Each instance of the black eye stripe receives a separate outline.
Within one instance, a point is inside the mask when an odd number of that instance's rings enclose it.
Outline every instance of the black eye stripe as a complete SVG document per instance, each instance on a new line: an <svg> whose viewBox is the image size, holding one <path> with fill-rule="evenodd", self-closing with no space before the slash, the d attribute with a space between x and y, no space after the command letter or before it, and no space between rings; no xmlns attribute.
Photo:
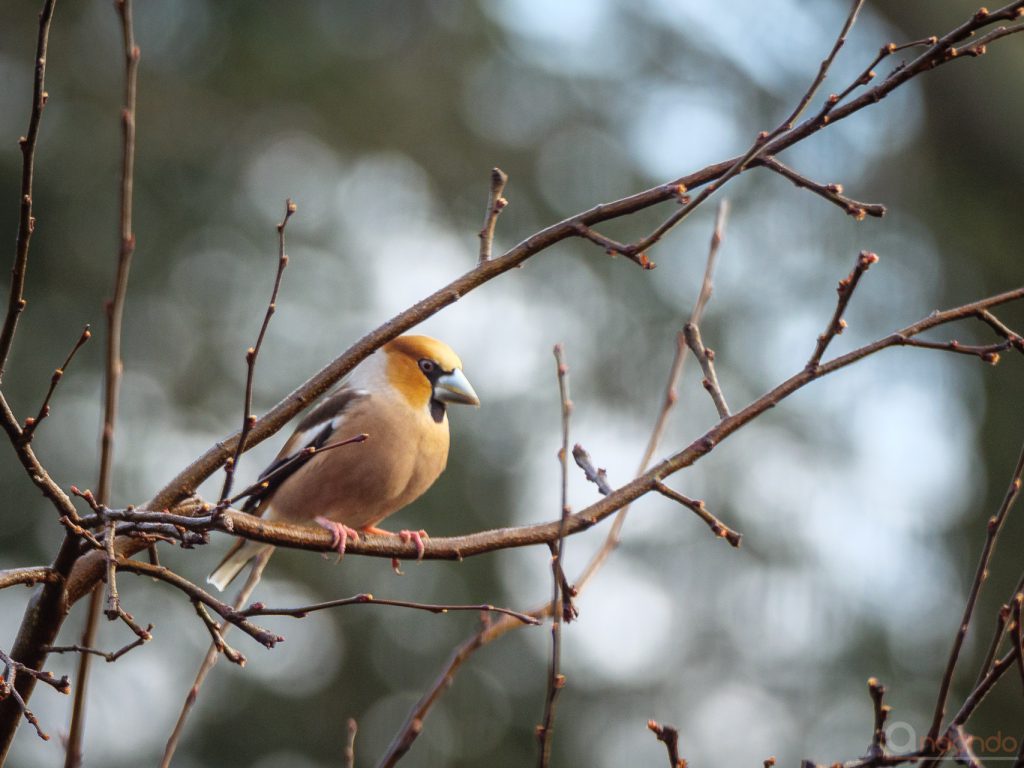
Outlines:
<svg viewBox="0 0 1024 768"><path fill-rule="evenodd" d="M423 374L428 378L432 385L436 383L439 378L449 372L444 371L441 365L435 361L428 358L423 358L418 361L418 366Z"/></svg>

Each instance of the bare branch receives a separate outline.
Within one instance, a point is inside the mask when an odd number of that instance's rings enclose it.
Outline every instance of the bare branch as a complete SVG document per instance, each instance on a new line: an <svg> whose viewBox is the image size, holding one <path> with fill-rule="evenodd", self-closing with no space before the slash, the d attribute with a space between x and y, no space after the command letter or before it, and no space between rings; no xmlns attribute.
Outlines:
<svg viewBox="0 0 1024 768"><path fill-rule="evenodd" d="M847 325L843 315L852 295L864 273L874 264L878 262L878 256L872 252L862 251L853 270L849 276L840 281L837 287L838 299L836 308L827 328L818 338L816 347L807 364L807 368L812 370L817 368L826 349L835 336L841 334Z"/></svg>
<svg viewBox="0 0 1024 768"><path fill-rule="evenodd" d="M100 504L110 503L114 454L114 441L123 364L121 353L122 329L130 269L136 243L133 227L133 202L137 73L140 53L134 37L131 0L114 0L121 23L125 73L124 84L124 98L121 116L123 130L119 226L120 244L112 297L107 304L108 336L107 340L104 391L104 409L97 497ZM85 707L92 656L84 653L79 659L75 696L66 748L65 768L76 768L81 765ZM112 561L113 551L113 531L111 531L109 545L106 551L109 598L107 616L115 619L121 612L117 600ZM82 645L92 646L100 603L97 591L90 603ZM142 630L128 617L125 622L141 637Z"/></svg>
<svg viewBox="0 0 1024 768"><path fill-rule="evenodd" d="M1010 342L1012 346L1020 352L1024 353L1024 338L1008 327L993 314L987 310L981 310L977 316L991 327L995 333Z"/></svg>
<svg viewBox="0 0 1024 768"><path fill-rule="evenodd" d="M354 605L378 605L400 607L420 610L436 614L444 614L451 612L471 611L479 613L494 613L503 614L529 625L539 625L539 620L531 615L510 609L487 604L468 605L464 604L434 604L379 598L367 593L362 593L351 597L332 600L294 608L269 608L258 602L245 609L237 610L235 615L244 617L277 615L303 618L310 613L333 608Z"/></svg>
<svg viewBox="0 0 1024 768"><path fill-rule="evenodd" d="M48 684L60 693L68 694L70 687L67 676L57 679L50 672L38 671L21 663L16 661L4 651L0 650L0 661L4 666L4 673L0 677L0 701L9 698L14 702L20 713L35 729L39 737L44 740L49 740L49 735L43 731L37 717L28 707L25 699L17 687L17 679L19 675Z"/></svg>
<svg viewBox="0 0 1024 768"><path fill-rule="evenodd" d="M550 609L552 646L542 722L535 730L539 745L538 765L543 768L550 764L553 726L558 694L565 683L565 677L560 672L561 636L562 619L568 622L577 616L572 601L573 591L566 579L562 565L565 548L566 533L571 510L568 501L568 463L570 419L573 408L569 390L568 366L565 360L563 345L556 344L553 351L555 357L561 410L561 446L558 454L561 478L561 509L559 535L557 540L550 544L553 588Z"/></svg>
<svg viewBox="0 0 1024 768"><path fill-rule="evenodd" d="M210 633L213 646L219 654L223 654L229 661L243 667L247 661L244 655L239 652L226 642L219 626L209 613L206 607L197 599L193 599L192 603L196 612Z"/></svg>
<svg viewBox="0 0 1024 768"><path fill-rule="evenodd" d="M714 365L714 350L704 347L698 325L690 321L684 327L684 337L687 344L700 364L705 376L702 382L703 386L710 394L720 418L725 419L731 415L718 381Z"/></svg>
<svg viewBox="0 0 1024 768"><path fill-rule="evenodd" d="M62 579L52 568L44 566L28 567L0 570L0 590L20 584L30 587L40 583L57 583Z"/></svg>
<svg viewBox="0 0 1024 768"><path fill-rule="evenodd" d="M884 754L886 743L885 722L891 709L888 705L883 704L883 697L885 693L885 688L877 679L872 677L867 682L874 709L874 725L871 746L868 753L870 757L880 757Z"/></svg>
<svg viewBox="0 0 1024 768"><path fill-rule="evenodd" d="M483 226L478 235L480 244L478 264L482 264L490 260L492 256L493 241L497 219L503 209L507 206L508 201L502 196L509 177L498 166L491 169L488 202Z"/></svg>
<svg viewBox="0 0 1024 768"><path fill-rule="evenodd" d="M1009 341L1000 344L984 345L966 345L954 340L947 342L935 342L913 338L909 338L899 342L901 346L906 346L943 351L974 356L989 364L994 365L1000 361L1000 352L1010 349L1013 342Z"/></svg>
<svg viewBox="0 0 1024 768"><path fill-rule="evenodd" d="M793 169L779 162L775 157L760 157L755 163L769 169L790 180L798 187L804 188L809 190L838 206L846 213L859 221L869 215L880 219L886 212L885 206L880 204L863 203L843 195L843 188L841 184L832 183L828 184L820 184L803 176Z"/></svg>
<svg viewBox="0 0 1024 768"><path fill-rule="evenodd" d="M735 548L740 547L742 535L721 522L707 510L703 501L692 499L660 482L654 487L660 494L690 509L702 519L716 536L724 538Z"/></svg>
<svg viewBox="0 0 1024 768"><path fill-rule="evenodd" d="M37 221L33 212L33 186L35 153L42 114L49 97L45 89L45 77L48 49L48 37L56 0L45 0L40 15L34 70L32 107L26 135L19 139L22 156L20 211L16 249L7 310L0 334L0 382L2 382L19 317L27 304L24 293L30 242Z"/></svg>
<svg viewBox="0 0 1024 768"><path fill-rule="evenodd" d="M233 607L219 600L192 582L167 568L139 561L121 558L117 564L118 569L158 579L167 583L183 592L192 600L214 611L227 621L236 626L265 647L271 648L284 639L280 636L253 624L235 611Z"/></svg>
<svg viewBox="0 0 1024 768"><path fill-rule="evenodd" d="M675 727L667 725L663 726L653 720L649 720L647 724L648 729L654 733L657 739L665 744L667 751L670 768L685 768L686 762L680 758L678 748L678 731Z"/></svg>
<svg viewBox="0 0 1024 768"><path fill-rule="evenodd" d="M588 481L592 482L597 486L600 493L604 495L609 495L613 493L614 489L609 483L607 479L607 474L605 469L595 467L589 454L581 445L575 444L573 451L573 456L578 466L583 470Z"/></svg>
<svg viewBox="0 0 1024 768"><path fill-rule="evenodd" d="M113 663L130 651L146 643L151 638L139 635L135 640L115 651L106 652L93 648L80 645L62 646L49 646L45 648L46 653L74 653L91 654L102 658L109 663ZM145 630L148 635L153 628L153 624L149 624Z"/></svg>
<svg viewBox="0 0 1024 768"><path fill-rule="evenodd" d="M242 425L233 456L225 462L225 478L218 504L218 511L227 506L238 462L246 447L246 441L249 433L256 421L256 417L252 414L255 368L258 356L272 317L276 310L277 299L284 271L289 260L285 250L285 230L290 218L297 210L297 205L289 198L286 202L284 217L277 227L279 245L278 264L271 296L254 346L249 348L246 353L247 373L243 409Z"/></svg>
<svg viewBox="0 0 1024 768"><path fill-rule="evenodd" d="M50 384L36 417L28 417L23 425L22 438L26 442L31 441L33 435L38 426L50 413L50 402L57 386L78 350L88 341L91 336L90 326L86 325L79 338L66 357L62 365L56 369L51 377Z"/></svg>
<svg viewBox="0 0 1024 768"><path fill-rule="evenodd" d="M987 535L961 620L958 627L940 687L931 726L928 733L928 740L933 743L937 740L945 712L948 695L962 645L973 616L973 611L988 571L989 563L996 544L997 537L1021 489L1024 466L1024 444L1022 449L1003 500L996 514L988 520ZM1013 655L1019 655L1021 651L1019 644L1013 651ZM963 724L964 720L960 720L954 724Z"/></svg>

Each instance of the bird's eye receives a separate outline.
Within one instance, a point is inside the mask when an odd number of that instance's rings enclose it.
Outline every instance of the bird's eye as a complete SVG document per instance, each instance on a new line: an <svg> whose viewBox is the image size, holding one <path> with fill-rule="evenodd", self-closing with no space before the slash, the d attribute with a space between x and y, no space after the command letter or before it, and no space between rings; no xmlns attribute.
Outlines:
<svg viewBox="0 0 1024 768"><path fill-rule="evenodd" d="M419 366L422 372L426 374L430 374L434 372L436 366L434 362L428 359L423 359L419 361Z"/></svg>

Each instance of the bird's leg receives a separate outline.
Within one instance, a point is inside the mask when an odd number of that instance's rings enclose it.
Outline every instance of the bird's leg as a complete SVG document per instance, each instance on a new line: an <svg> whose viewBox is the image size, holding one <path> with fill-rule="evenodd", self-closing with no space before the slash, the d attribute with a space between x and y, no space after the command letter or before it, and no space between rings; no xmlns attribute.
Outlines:
<svg viewBox="0 0 1024 768"><path fill-rule="evenodd" d="M317 516L313 519L317 524L331 532L332 536L332 548L342 557L345 553L347 542L349 538L356 541L359 539L359 532L352 528L322 516Z"/></svg>

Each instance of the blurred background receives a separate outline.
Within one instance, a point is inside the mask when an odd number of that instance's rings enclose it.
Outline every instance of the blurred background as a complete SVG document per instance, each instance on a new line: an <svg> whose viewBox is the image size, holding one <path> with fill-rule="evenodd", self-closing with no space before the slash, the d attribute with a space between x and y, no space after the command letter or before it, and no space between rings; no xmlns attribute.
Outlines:
<svg viewBox="0 0 1024 768"><path fill-rule="evenodd" d="M255 338L274 276L277 224L289 196L299 205L287 232L291 262L257 372L256 409L261 413L370 329L474 265L491 166L510 174L495 246L500 251L563 217L736 155L790 112L832 44L850 3L573 0L252 3L151 0L136 5L139 73L135 256L127 311L114 504L140 503L241 420L245 349ZM635 505L620 549L579 601L580 619L564 630L562 691L554 741L556 765L662 765L665 750L644 727L649 717L680 727L681 753L695 765L844 760L866 752L873 716L864 680L875 675L889 688L893 747L906 749L923 736L989 518L1003 493L1022 438L1020 355L991 368L972 358L911 349L889 351L806 388L670 482L744 533L743 548L733 551L687 511L654 496ZM1024 38L1008 37L982 57L944 67L785 153L781 159L820 182L841 182L852 197L889 206L886 219L859 221L767 171L752 171L727 186L732 208L704 330L729 403L738 409L802 367L835 306L835 285L865 248L882 258L863 281L830 353L846 351L932 312L1019 285ZM632 476L660 404L675 337L697 294L715 209L708 204L652 251L653 273L582 242L565 242L463 299L417 329L447 340L461 355L484 407L452 414L453 451L448 471L424 498L389 522L440 536L552 520L559 514L559 407L552 344L565 343L576 410L571 431L618 485ZM109 2L59 3L51 35L27 299L4 388L19 416L35 413L49 377L87 321L99 332L75 361L34 444L60 484L96 485L105 298L110 294L116 257L122 63L119 21ZM455 645L476 630L476 616L355 607L268 623L288 639L273 652L235 635L248 667L220 663L205 688L175 762L177 766L338 766L349 716L358 719L357 764L373 765ZM94 665L85 750L89 765L155 765L209 637L185 599L162 585L122 576L122 598L138 620L156 624L154 641L111 665ZM547 630L527 627L478 652L434 710L403 766L518 766L534 761L550 644ZM408 566L398 578L383 560L278 552L256 597L269 605L293 604L357 594L438 602L490 602L528 610L551 595L546 547ZM0 228L13 244L21 158L15 143L27 126L38 2L8 4L0 34ZM977 9L963 0L868 3L822 92L842 90L884 43L945 33ZM48 562L62 535L52 515L8 450L1 465L0 568ZM1024 513L1009 519L952 694L955 708L972 684L998 609L1019 577ZM672 453L715 423L715 412L691 364L660 455ZM1024 707L1008 679L972 721L974 734L1017 739ZM23 726L13 751L13 766L61 765L60 738L45 744ZM230 543L221 536L199 552L161 551L165 563L202 580ZM66 730L71 700L40 687L31 705L51 734ZM9 648L29 592L0 591L0 647ZM570 579L604 540L606 524L567 542ZM667 206L604 228L620 240L636 240L667 214ZM283 441L276 437L245 456L240 480L251 481ZM121 625L102 622L99 646L113 650L132 639ZM579 510L597 495L574 471L570 501ZM78 640L85 602L67 620L61 641ZM967 325L933 338L987 339ZM75 659L52 656L49 669L70 674ZM1020 329L1021 308L999 313Z"/></svg>

